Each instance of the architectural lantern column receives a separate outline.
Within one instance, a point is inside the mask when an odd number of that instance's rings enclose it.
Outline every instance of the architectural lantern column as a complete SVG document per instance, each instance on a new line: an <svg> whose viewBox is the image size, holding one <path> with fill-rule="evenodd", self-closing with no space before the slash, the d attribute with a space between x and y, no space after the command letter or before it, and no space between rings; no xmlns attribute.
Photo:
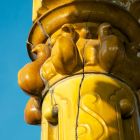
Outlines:
<svg viewBox="0 0 140 140"><path fill-rule="evenodd" d="M32 61L23 67L18 74L18 82L21 89L31 96L25 108L25 120L28 124L35 125L40 124L42 129L41 136L42 140L140 140L140 52L140 0L33 0L33 26L31 29L27 43L28 54Z"/></svg>

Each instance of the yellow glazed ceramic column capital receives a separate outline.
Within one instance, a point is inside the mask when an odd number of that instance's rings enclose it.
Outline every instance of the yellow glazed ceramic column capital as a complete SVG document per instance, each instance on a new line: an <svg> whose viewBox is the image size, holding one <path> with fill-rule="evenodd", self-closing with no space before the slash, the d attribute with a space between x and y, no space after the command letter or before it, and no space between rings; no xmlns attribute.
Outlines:
<svg viewBox="0 0 140 140"><path fill-rule="evenodd" d="M41 134L42 140L139 140L140 138L140 84L140 0L33 0L33 25L29 34L27 45L28 54L32 61L24 66L18 73L18 83L22 90L32 97L29 99L25 108L24 115L25 120L28 124L35 125L41 125Z"/></svg>

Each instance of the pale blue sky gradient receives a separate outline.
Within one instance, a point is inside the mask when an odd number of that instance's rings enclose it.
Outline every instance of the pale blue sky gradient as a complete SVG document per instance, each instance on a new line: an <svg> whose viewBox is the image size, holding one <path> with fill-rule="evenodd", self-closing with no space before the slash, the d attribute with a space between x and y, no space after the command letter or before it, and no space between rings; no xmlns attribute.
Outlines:
<svg viewBox="0 0 140 140"><path fill-rule="evenodd" d="M31 60L27 56L26 46L26 42L28 35L29 32L32 25L31 17L32 15L32 0L1 0L0 3L0 140L40 140L40 127L38 126L33 126L27 125L24 121L24 108L29 97L21 91L17 84L17 76L18 70Z"/></svg>

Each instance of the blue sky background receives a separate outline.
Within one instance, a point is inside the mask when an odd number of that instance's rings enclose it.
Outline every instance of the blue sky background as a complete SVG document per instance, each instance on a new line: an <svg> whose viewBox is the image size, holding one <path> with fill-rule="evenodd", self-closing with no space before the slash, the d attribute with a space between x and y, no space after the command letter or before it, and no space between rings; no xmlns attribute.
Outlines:
<svg viewBox="0 0 140 140"><path fill-rule="evenodd" d="M27 125L24 121L24 108L29 97L21 91L17 84L17 74L19 69L23 66L30 61L27 54L26 47L26 42L32 23L31 17L32 15L32 0L1 0L0 3L0 140L40 140L40 127L38 126L33 126Z"/></svg>

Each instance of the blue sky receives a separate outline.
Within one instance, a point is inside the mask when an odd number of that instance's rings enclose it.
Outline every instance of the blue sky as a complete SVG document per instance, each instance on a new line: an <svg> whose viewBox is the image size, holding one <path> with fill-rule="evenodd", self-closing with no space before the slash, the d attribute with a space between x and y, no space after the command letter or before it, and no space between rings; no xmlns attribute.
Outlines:
<svg viewBox="0 0 140 140"><path fill-rule="evenodd" d="M40 127L38 126L33 126L27 125L24 121L24 108L29 97L20 90L17 83L17 74L19 69L23 66L30 61L27 54L26 47L26 42L32 23L31 17L32 15L32 0L1 0L0 3L0 66L0 120L0 140L40 140Z"/></svg>

